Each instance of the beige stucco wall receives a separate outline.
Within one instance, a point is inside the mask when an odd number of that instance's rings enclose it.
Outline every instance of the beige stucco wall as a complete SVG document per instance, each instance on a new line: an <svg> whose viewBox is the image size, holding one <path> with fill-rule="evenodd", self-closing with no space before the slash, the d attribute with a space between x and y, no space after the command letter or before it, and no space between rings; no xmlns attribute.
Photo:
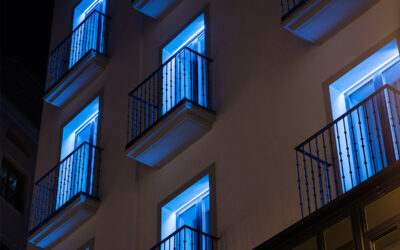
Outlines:
<svg viewBox="0 0 400 250"><path fill-rule="evenodd" d="M104 149L101 158L101 203L96 215L58 245L54 249L75 249L95 236L95 249L148 249L158 241L158 204L196 175L211 165L215 166L216 214L216 227L221 249L251 249L300 219L294 147L331 120L327 86L337 75L376 48L379 43L394 36L400 26L400 2L396 0L381 0L369 10L321 45L312 45L301 40L282 28L280 24L280 1L266 1L184 0L163 20L157 21L142 16L129 6L130 0L109 0L108 13L111 17L109 33L109 48L110 60L105 71L63 110L44 104L37 165L36 180L58 162L62 126L98 93L102 93L102 115L99 146ZM217 119L210 131L161 169L153 169L136 163L125 155L128 92L155 69L160 63L160 46L203 9L207 8L209 35L208 56L213 59L212 69L213 98ZM56 46L70 31L73 6L78 3L58 0L55 5L52 47Z"/></svg>

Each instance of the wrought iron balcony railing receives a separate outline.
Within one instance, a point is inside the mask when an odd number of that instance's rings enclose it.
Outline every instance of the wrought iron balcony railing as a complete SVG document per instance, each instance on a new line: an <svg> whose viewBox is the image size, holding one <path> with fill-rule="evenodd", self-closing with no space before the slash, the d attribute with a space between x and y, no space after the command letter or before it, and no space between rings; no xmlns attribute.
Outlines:
<svg viewBox="0 0 400 250"><path fill-rule="evenodd" d="M185 225L180 228L176 231L154 246L149 250L182 250L186 249L207 250L211 250L216 249L216 246L218 238L209 234L200 231Z"/></svg>
<svg viewBox="0 0 400 250"><path fill-rule="evenodd" d="M203 55L189 48L184 47L165 62L139 85L134 90L129 93L128 115L127 138L127 144L129 145L136 139L143 134L176 106L183 101L189 101L207 109L211 110L210 93L209 68L210 59Z"/></svg>
<svg viewBox="0 0 400 250"><path fill-rule="evenodd" d="M281 20L283 21L294 11L306 2L310 0L281 0L281 4L282 14Z"/></svg>
<svg viewBox="0 0 400 250"><path fill-rule="evenodd" d="M390 165L399 160L400 152L399 142L400 138L400 91L389 85L385 85L371 95L306 140L295 148L296 154L299 196L302 216L313 212L360 184Z"/></svg>
<svg viewBox="0 0 400 250"><path fill-rule="evenodd" d="M83 194L98 199L99 197L99 177L100 171L99 167L100 159L100 153L101 149L86 142L85 142L67 156L44 176L34 184L31 209L29 229L31 234L43 224L54 216L57 212L65 207L78 195Z"/></svg>
<svg viewBox="0 0 400 250"><path fill-rule="evenodd" d="M88 16L49 54L45 91L47 92L51 89L90 51L95 51L101 54L106 54L107 48L106 36L107 32L109 18L105 15L97 11L94 11Z"/></svg>

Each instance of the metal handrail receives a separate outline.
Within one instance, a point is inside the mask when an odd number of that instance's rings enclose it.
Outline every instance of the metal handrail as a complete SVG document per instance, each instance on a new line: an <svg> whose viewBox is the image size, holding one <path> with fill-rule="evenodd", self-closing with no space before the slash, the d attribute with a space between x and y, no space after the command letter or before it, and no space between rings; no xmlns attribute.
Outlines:
<svg viewBox="0 0 400 250"><path fill-rule="evenodd" d="M152 77L156 74L170 62L178 55L182 53L182 51L187 50L205 59L210 62L213 62L213 60L209 58L204 55L197 52L187 47L184 47L179 50L179 51L175 53L167 60L163 63L147 77L138 85L131 91L130 91L128 95L132 95L135 91L141 87Z"/></svg>
<svg viewBox="0 0 400 250"><path fill-rule="evenodd" d="M219 238L210 234L202 232L202 231L195 229L186 225L184 225L174 232L169 235L161 241L152 247L151 246L150 250L155 249L163 244L168 241L176 235L180 233L182 230L187 229L191 231L193 231L200 234L201 235L211 238L213 240L219 240Z"/></svg>
<svg viewBox="0 0 400 250"><path fill-rule="evenodd" d="M100 12L96 10L94 10L86 17L85 18L81 23L68 34L49 54L50 56L55 51L66 41L70 38L71 38L74 33L83 25L84 25L86 21L90 18L96 13L108 19L111 19L111 17Z"/></svg>
<svg viewBox="0 0 400 250"><path fill-rule="evenodd" d="M295 147L296 156L297 176L301 213L303 217L306 211L310 214L373 176L395 162L400 160L400 91L387 83L366 98Z"/></svg>
<svg viewBox="0 0 400 250"><path fill-rule="evenodd" d="M100 152L104 150L103 149L99 147L87 142L83 142L82 144L75 149L65 157L56 165L47 172L48 173L52 172L54 170L67 160L70 157L78 151L85 145L87 145L96 149L100 151ZM47 174L43 176L35 182L35 185L45 178L47 175Z"/></svg>
<svg viewBox="0 0 400 250"><path fill-rule="evenodd" d="M348 110L348 111L329 123L321 129L305 140L293 149L298 150L300 150L301 147L313 139L317 136L325 131L331 127L336 123L344 118L364 104L369 101L374 97L379 94L385 89L389 89L396 93L400 95L400 91L392 86L387 84L383 86L382 86L367 98L362 101L352 108Z"/></svg>

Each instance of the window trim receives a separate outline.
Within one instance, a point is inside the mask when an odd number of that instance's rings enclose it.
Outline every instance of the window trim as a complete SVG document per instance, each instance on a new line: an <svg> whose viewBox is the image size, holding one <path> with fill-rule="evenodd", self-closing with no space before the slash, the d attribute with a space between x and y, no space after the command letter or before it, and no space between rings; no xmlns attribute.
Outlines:
<svg viewBox="0 0 400 250"><path fill-rule="evenodd" d="M164 206L184 191L188 188L207 175L209 176L209 195L210 207L209 216L210 234L214 236L217 232L217 225L216 196L216 180L215 167L215 163L212 163L210 166L200 172L191 179L182 185L178 186L178 188L164 199L159 202L157 206L157 222L156 228L157 228L155 236L156 241L154 242L159 242L161 238L162 219L161 215L163 206Z"/></svg>

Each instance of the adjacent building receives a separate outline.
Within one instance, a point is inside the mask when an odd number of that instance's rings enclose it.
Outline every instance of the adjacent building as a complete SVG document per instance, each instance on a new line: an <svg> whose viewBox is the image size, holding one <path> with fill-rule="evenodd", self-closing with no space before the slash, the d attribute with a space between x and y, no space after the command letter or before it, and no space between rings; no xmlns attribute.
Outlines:
<svg viewBox="0 0 400 250"><path fill-rule="evenodd" d="M400 142L400 2L396 0L285 0L253 1L193 0L82 0L66 1L56 0L55 4L50 51L29 226L29 248L62 249L378 249L397 249L400 243L399 166Z"/></svg>
<svg viewBox="0 0 400 250"><path fill-rule="evenodd" d="M22 65L20 62L10 58L2 57L1 64L2 71L0 91L0 249L4 250L13 249L26 249L28 234L28 226L30 210L30 204L32 189L34 181L37 147L39 135L39 127L41 115L41 108L43 91L38 83Z"/></svg>

